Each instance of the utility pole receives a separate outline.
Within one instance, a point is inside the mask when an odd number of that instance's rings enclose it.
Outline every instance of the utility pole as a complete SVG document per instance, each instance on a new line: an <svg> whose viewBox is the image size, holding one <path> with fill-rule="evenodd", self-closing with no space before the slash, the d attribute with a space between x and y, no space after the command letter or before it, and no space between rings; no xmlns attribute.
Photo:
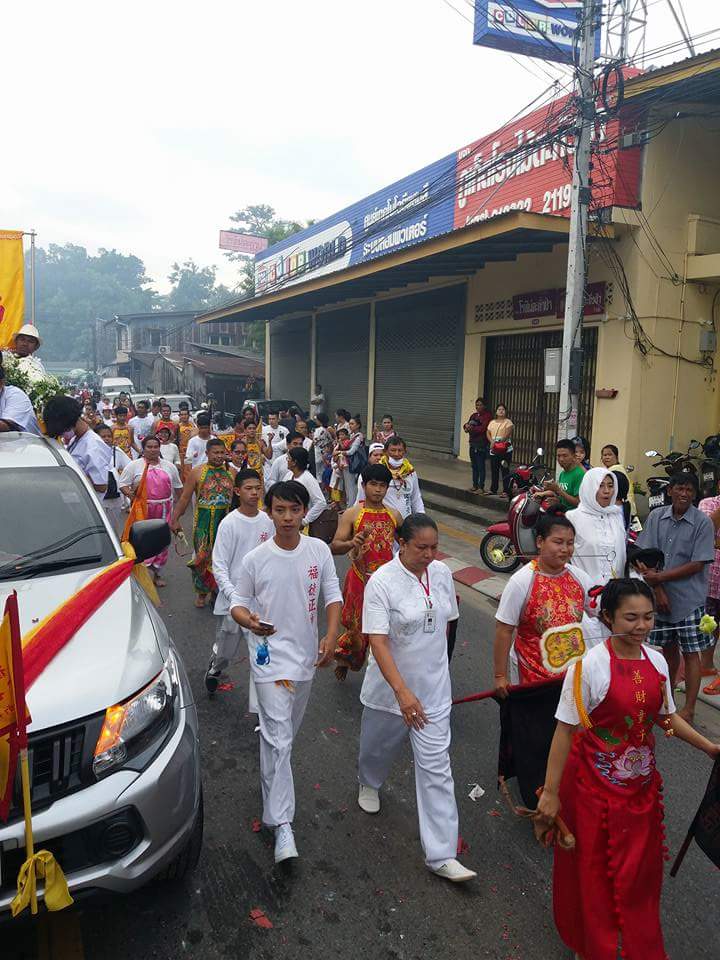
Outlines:
<svg viewBox="0 0 720 960"><path fill-rule="evenodd" d="M587 266L586 251L589 207L591 200L590 171L591 144L595 123L594 73L595 59L595 28L598 15L598 0L584 0L576 84L578 111L574 136L575 143L565 308L563 334L558 432L558 439L571 438L577 434L582 352L581 345Z"/></svg>
<svg viewBox="0 0 720 960"><path fill-rule="evenodd" d="M92 345L93 367L93 373L97 375L98 367L98 345L97 318L94 318L92 325Z"/></svg>

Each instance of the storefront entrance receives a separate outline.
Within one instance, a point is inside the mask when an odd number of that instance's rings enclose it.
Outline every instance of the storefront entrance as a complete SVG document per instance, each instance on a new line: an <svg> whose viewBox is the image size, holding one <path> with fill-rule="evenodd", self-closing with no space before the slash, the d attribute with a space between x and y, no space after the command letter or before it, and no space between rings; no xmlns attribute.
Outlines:
<svg viewBox="0 0 720 960"><path fill-rule="evenodd" d="M483 392L489 406L493 409L499 402L507 405L508 415L515 425L513 462L526 464L535 454L538 447L546 451L545 462L554 467L554 450L558 432L559 394L544 393L544 349L562 346L562 331L532 333L489 337L486 342L486 354L484 388ZM592 443L592 430L597 350L597 328L586 327L583 331L582 345L584 353L584 361L577 433Z"/></svg>

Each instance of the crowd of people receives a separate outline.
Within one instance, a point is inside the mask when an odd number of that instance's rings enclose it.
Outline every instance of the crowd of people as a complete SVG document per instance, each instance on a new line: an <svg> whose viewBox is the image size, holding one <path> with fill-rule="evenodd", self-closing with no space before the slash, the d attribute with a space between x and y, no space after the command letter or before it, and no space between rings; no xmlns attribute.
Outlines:
<svg viewBox="0 0 720 960"><path fill-rule="evenodd" d="M420 837L427 869L452 882L465 882L477 875L458 860L458 816L450 758L450 636L460 614L449 566L437 561L438 527L425 512L416 472L390 415L365 436L360 417L340 408L330 424L317 388L311 418L277 409L263 423L252 405L235 418L232 428L186 408L174 415L161 399L149 405L122 397L106 412L70 396L55 397L43 410L45 431L63 444L85 474L122 539L137 517L164 519L180 538L184 514L193 505L192 553L188 563L198 609L212 602L217 625L204 685L211 696L240 652L246 650L250 665L249 710L257 714L264 825L273 831L276 863L299 856L293 826L296 811L291 752L308 704L316 669L333 664L338 681L364 668L358 759L358 805L368 816L380 813L382 788L402 745L409 738L413 753ZM557 442L558 479L545 482L536 533L537 556L510 577L498 605L494 646L494 696L500 701L541 688L551 690L539 739L536 825L559 836L562 826L576 838L573 846L555 845L554 916L562 940L583 960L614 960L619 948L629 960L665 960L660 914L663 848L661 781L655 762L654 725L716 759L720 749L692 727L701 674L712 672L718 625L706 616L720 613L720 496L699 503L697 477L681 472L669 480L670 506L652 511L635 543L627 534L635 509L617 447L603 446L600 467L591 467L588 443L579 438ZM501 404L491 416L481 399L468 423L475 486L483 488L486 455L497 487L511 450L513 426ZM30 422L21 397L5 394L0 372L0 429L27 429ZM166 552L146 562L160 588ZM350 563L341 589L333 557L348 555ZM676 710L673 692L684 667L685 703ZM124 520L123 501L132 507Z"/></svg>

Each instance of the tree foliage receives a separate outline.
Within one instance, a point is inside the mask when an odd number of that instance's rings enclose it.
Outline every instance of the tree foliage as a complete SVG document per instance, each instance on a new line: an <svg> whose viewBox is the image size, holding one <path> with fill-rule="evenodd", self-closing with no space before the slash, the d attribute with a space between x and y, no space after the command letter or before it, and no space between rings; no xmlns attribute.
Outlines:
<svg viewBox="0 0 720 960"><path fill-rule="evenodd" d="M151 280L146 274L143 261L137 257L101 248L96 256L91 256L84 247L72 244L60 245L50 244L47 250L39 246L36 251L36 321L43 337L42 356L48 360L76 360L83 366L92 356L92 332L97 318L108 319L119 313L147 312L159 306L160 297L150 286ZM30 255L28 251L25 271L27 287L30 282ZM26 300L29 306L31 292L27 289Z"/></svg>
<svg viewBox="0 0 720 960"><path fill-rule="evenodd" d="M191 258L181 264L177 262L173 263L168 278L173 288L163 300L163 308L169 310L182 310L211 309L231 296L231 291L222 284L216 284L217 269L213 266L199 267Z"/></svg>

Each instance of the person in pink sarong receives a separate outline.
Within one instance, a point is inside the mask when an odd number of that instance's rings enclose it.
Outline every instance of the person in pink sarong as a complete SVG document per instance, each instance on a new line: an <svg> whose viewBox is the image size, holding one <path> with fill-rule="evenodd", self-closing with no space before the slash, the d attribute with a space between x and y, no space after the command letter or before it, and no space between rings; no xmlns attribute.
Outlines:
<svg viewBox="0 0 720 960"><path fill-rule="evenodd" d="M133 519L161 519L169 522L175 498L183 483L175 466L161 457L159 440L153 436L143 439L143 457L132 461L124 469L120 479L120 490L134 502L132 509ZM160 554L145 561L151 572L156 586L161 587L166 586L159 572L168 560L168 549L164 549Z"/></svg>

